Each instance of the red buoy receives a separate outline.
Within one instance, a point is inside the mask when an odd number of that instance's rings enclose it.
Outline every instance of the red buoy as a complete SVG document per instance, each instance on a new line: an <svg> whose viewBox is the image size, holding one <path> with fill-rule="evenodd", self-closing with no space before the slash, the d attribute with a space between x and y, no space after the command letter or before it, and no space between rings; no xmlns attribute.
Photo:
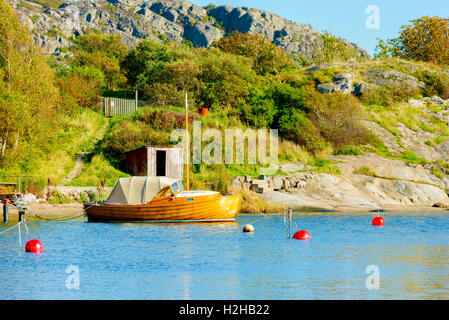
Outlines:
<svg viewBox="0 0 449 320"><path fill-rule="evenodd" d="M42 253L43 251L43 245L39 240L35 239L28 241L25 246L25 250L26 252L37 253Z"/></svg>
<svg viewBox="0 0 449 320"><path fill-rule="evenodd" d="M294 239L301 240L306 240L311 239L311 236L309 232L305 230L300 230L295 233L292 238Z"/></svg>
<svg viewBox="0 0 449 320"><path fill-rule="evenodd" d="M377 226L384 226L385 224L385 220L381 217L375 217L372 221L372 225Z"/></svg>

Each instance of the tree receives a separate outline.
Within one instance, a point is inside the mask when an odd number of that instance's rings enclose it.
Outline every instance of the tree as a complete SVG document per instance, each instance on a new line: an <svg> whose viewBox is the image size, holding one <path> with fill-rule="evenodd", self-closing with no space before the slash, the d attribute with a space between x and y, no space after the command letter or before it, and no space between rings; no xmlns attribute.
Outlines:
<svg viewBox="0 0 449 320"><path fill-rule="evenodd" d="M252 59L252 67L259 75L274 74L278 73L283 69L293 66L293 58L283 50L262 36L254 34L234 32L230 35L222 38L212 45L224 52L236 55L241 55Z"/></svg>
<svg viewBox="0 0 449 320"><path fill-rule="evenodd" d="M27 30L21 26L11 6L4 0L0 0L0 146L0 155L4 157L9 145L14 152L18 148L21 140L29 138L38 133L40 119L53 119L50 115L57 105L59 92L54 82L53 73L45 59L31 42L31 38Z"/></svg>
<svg viewBox="0 0 449 320"><path fill-rule="evenodd" d="M4 79L8 84L8 89L12 88L11 87L16 69L14 64L19 63L25 59L23 52L30 40L28 33L25 28L21 26L10 5L4 0L0 0L0 57L1 55L0 64L6 71Z"/></svg>
<svg viewBox="0 0 449 320"><path fill-rule="evenodd" d="M124 71L130 85L133 86L137 84L141 87L142 85L151 83L153 78L159 76L163 72L165 63L166 63L171 61L166 46L154 40L143 40L132 50L128 54L121 64L121 66Z"/></svg>
<svg viewBox="0 0 449 320"><path fill-rule="evenodd" d="M127 47L123 44L119 35L106 35L97 33L92 31L84 35L81 35L74 41L75 45L72 49L74 56L70 64L75 67L93 67L99 70L104 74L106 81L106 85L108 89L113 90L124 87L126 83L126 78L120 67L120 64L126 56L128 51Z"/></svg>
<svg viewBox="0 0 449 320"><path fill-rule="evenodd" d="M96 111L101 111L98 105L101 100L101 95L105 85L105 78L102 72L96 68L88 66L83 66L81 67L73 67L69 69L62 70L59 75L59 84L62 92L66 93L74 99L79 106L92 109Z"/></svg>
<svg viewBox="0 0 449 320"><path fill-rule="evenodd" d="M399 37L387 40L379 40L377 48L376 57L392 56L415 61L423 61L445 66L449 65L449 19L445 18L425 16L415 20L411 20L411 25L402 25Z"/></svg>

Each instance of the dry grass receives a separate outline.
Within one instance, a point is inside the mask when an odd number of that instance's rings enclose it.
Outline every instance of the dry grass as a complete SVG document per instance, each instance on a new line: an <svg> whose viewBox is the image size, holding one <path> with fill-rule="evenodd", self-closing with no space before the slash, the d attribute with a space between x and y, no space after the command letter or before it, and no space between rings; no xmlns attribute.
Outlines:
<svg viewBox="0 0 449 320"><path fill-rule="evenodd" d="M283 212L285 208L283 204L271 203L267 201L257 194L250 191L241 191L243 199L240 211L244 213L276 213Z"/></svg>
<svg viewBox="0 0 449 320"><path fill-rule="evenodd" d="M286 161L290 162L301 161L304 163L308 163L313 157L305 148L293 142L286 140L280 140L278 145L279 159L281 161Z"/></svg>

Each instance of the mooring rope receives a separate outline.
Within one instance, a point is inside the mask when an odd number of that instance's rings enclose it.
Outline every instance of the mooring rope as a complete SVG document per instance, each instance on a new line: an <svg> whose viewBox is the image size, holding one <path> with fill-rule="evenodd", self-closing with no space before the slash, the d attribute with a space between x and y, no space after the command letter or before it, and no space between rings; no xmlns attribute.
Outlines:
<svg viewBox="0 0 449 320"><path fill-rule="evenodd" d="M19 244L21 247L21 231L20 226L21 222L18 223L19 238Z"/></svg>
<svg viewBox="0 0 449 320"><path fill-rule="evenodd" d="M77 218L85 216L84 212L83 214L78 215L69 217L57 218L48 218L42 217L38 215L33 216L35 217L42 220L49 221L68 221L73 220Z"/></svg>
<svg viewBox="0 0 449 320"><path fill-rule="evenodd" d="M13 226L7 229L0 232L0 234L6 233L8 231L15 228L19 223L18 223Z"/></svg>
<svg viewBox="0 0 449 320"><path fill-rule="evenodd" d="M24 222L23 222L25 226L29 239L31 240L31 236L30 235L29 230L26 223Z"/></svg>

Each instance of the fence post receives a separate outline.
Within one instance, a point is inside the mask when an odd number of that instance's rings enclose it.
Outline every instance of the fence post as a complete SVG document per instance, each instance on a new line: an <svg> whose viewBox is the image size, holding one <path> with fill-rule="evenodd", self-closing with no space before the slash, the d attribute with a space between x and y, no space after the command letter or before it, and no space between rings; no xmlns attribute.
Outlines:
<svg viewBox="0 0 449 320"><path fill-rule="evenodd" d="M138 107L138 90L136 86L135 95L135 110L133 111L137 111Z"/></svg>

